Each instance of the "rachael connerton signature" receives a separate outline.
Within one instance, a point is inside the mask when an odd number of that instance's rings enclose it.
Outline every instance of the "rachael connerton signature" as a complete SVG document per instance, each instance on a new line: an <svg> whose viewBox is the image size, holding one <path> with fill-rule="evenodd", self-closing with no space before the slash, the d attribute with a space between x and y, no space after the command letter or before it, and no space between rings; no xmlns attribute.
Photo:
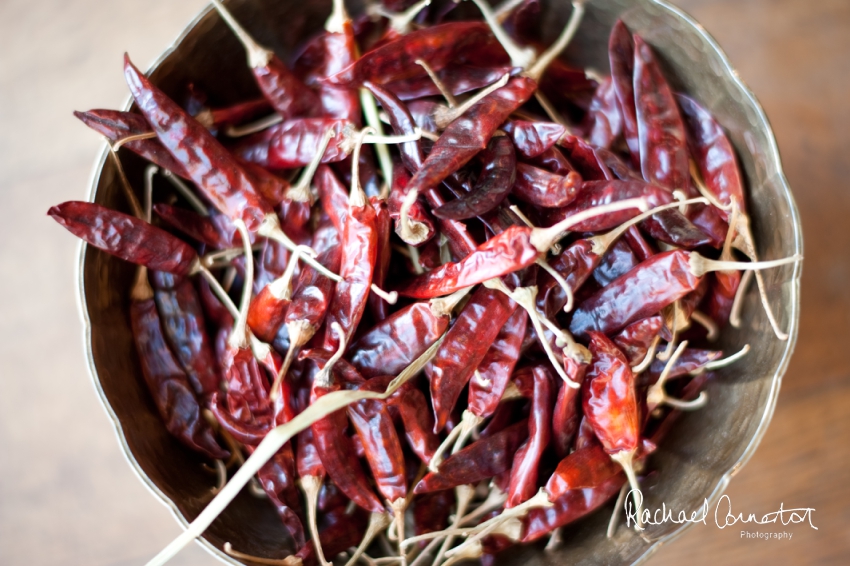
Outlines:
<svg viewBox="0 0 850 566"><path fill-rule="evenodd" d="M780 502L779 510L765 514L760 517L752 513L745 517L743 512L733 513L731 498L724 494L718 501L714 509L714 521L717 527L721 529L740 523L771 524L781 523L782 525L799 524L807 521L811 528L819 530L812 522L812 514L815 508L803 508L785 509L784 504ZM652 510L643 507L643 497L640 490L631 490L625 499L624 504L627 526L637 525L638 511L643 525L658 525L668 523L678 524L689 523L698 523L707 524L710 510L707 498L699 509L688 514L685 510L677 513L672 509L666 507L666 503L662 503L662 507ZM637 505L634 504L636 495Z"/></svg>

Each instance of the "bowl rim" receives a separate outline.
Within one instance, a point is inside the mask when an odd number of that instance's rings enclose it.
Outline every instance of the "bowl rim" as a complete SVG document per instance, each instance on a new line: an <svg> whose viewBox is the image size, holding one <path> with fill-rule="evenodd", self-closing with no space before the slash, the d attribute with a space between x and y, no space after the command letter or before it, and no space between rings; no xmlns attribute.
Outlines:
<svg viewBox="0 0 850 566"><path fill-rule="evenodd" d="M799 211L783 169L779 150L773 130L763 108L753 92L745 83L719 44L705 28L684 10L664 0L647 0L684 22L706 41L722 64L722 70L729 76L745 102L751 105L765 133L768 162L775 166L777 183L789 206L795 253L802 254L803 248L802 224ZM88 374L102 407L112 422L113 430L125 458L139 480L171 513L179 525L185 530L189 523L176 506L145 474L127 444L122 425L107 399L97 374L92 346L92 328L85 296L84 265L87 245L81 239L78 244L74 275L77 282L77 306L83 325L83 340ZM713 490L706 498L709 506L715 505L727 488L733 477L749 462L763 438L774 414L783 377L786 372L798 339L802 262L795 262L789 283L791 307L787 340L778 366L771 379L771 384L764 410L754 434L739 458L719 479ZM150 75L173 53L195 28L214 8L209 3L196 14L171 43L148 67L145 74ZM643 564L662 547L681 536L693 524L685 522L669 534L652 541L632 564ZM86 200L94 202L103 168L111 150L105 140L90 173ZM212 556L224 563L238 566L242 564L220 550L201 536L194 541ZM129 93L120 108L129 112L134 101Z"/></svg>

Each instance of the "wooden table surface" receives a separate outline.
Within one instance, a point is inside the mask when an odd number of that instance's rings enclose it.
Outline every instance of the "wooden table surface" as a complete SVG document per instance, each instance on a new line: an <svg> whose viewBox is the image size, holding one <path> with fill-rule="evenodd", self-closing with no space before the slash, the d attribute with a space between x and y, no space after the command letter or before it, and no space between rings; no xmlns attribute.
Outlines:
<svg viewBox="0 0 850 566"><path fill-rule="evenodd" d="M120 565L142 564L180 532L176 522L131 473L90 383L83 354L81 325L76 304L76 242L44 215L49 206L65 200L85 198L93 160L102 142L70 115L73 109L120 106L127 94L121 71L121 54L127 50L139 64L152 61L204 4L203 0L1 0L0 5L0 221L0 368L0 564L33 566L61 564ZM846 563L850 555L850 369L850 158L850 2L846 0L677 0L715 36L762 103L773 124L787 173L803 218L806 245L799 344L784 382L774 420L754 458L733 480L727 492L737 510L760 515L780 508L812 507L815 527L768 525L758 530L792 532L791 541L741 540L740 529L698 525L656 555L653 564ZM172 561L180 565L217 563L194 545Z"/></svg>

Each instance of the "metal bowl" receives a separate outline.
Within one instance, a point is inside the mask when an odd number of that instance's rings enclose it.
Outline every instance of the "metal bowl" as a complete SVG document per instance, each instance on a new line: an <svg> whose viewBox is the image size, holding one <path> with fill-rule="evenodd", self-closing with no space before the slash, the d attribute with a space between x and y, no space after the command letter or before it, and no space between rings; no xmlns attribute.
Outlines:
<svg viewBox="0 0 850 566"><path fill-rule="evenodd" d="M654 47L674 88L700 100L726 129L739 155L748 186L753 227L762 258L771 259L802 253L801 220L782 170L774 136L760 105L730 65L720 48L699 24L675 7L659 0L592 0L578 34L564 56L575 65L607 70L607 37L618 17ZM754 349L744 360L720 372L708 385L709 404L702 410L684 415L653 457L653 467L660 471L644 489L649 509L698 510L705 500L714 505L735 473L750 459L768 427L798 331L800 263L764 272L771 301L781 325L790 332L788 342L775 339L752 287L746 299L742 328L724 330L720 345L730 353L749 343ZM208 500L211 477L201 469L200 460L167 433L145 388L131 334L127 307L134 267L94 248L80 246L79 287L89 365L95 388L112 420L121 446L137 475L184 526L198 515ZM150 69L150 77L168 93L178 96L190 81L214 95L216 104L233 103L257 94L241 47L213 10L205 9ZM502 564L554 565L566 562L616 564L639 563L686 528L672 523L650 527L643 538L622 527L611 541L604 536L611 504L603 510L565 529L562 550L550 553L537 546L517 547L499 558ZM289 541L272 506L243 492L205 533L199 544L225 563L239 564L220 550L226 540L244 552L267 557L282 557L290 554ZM231 0L228 5L260 42L286 55L303 39L320 30L330 10L330 0ZM108 207L126 210L114 166L105 148L98 159L89 198ZM566 21L571 6L562 0L544 2L542 39L550 42ZM142 187L143 162L122 149L122 161L133 186Z"/></svg>

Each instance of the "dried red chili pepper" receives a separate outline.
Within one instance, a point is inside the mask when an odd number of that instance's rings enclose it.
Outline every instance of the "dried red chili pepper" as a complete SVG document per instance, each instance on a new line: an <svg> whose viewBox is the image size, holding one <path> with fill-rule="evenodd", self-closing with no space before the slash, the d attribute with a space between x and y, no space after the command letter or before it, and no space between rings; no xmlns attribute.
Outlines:
<svg viewBox="0 0 850 566"><path fill-rule="evenodd" d="M576 198L581 185L582 180L579 174L573 171L564 176L556 175L532 166L520 163L517 167L516 181L511 192L519 199L539 207L553 208L566 206Z"/></svg>
<svg viewBox="0 0 850 566"><path fill-rule="evenodd" d="M609 148L623 131L623 118L613 78L607 76L597 88L584 120L584 128L587 133L587 137L590 144L597 147Z"/></svg>
<svg viewBox="0 0 850 566"><path fill-rule="evenodd" d="M640 262L635 256L628 244L623 240L619 240L610 246L593 272L593 276L596 282L601 286L605 286L634 267Z"/></svg>
<svg viewBox="0 0 850 566"><path fill-rule="evenodd" d="M552 393L555 386L552 375L545 366L536 366L532 369L533 375L533 391L531 413L529 420L529 438L516 452L512 465L508 498L505 504L506 508L514 507L530 499L537 490L538 470L541 458L550 441L553 411Z"/></svg>
<svg viewBox="0 0 850 566"><path fill-rule="evenodd" d="M552 420L552 441L556 455L561 458L567 457L579 428L581 414L579 410L579 389L571 387L564 383L560 386L554 408ZM568 357L565 357L565 364L569 364L573 367L566 367L567 373L572 381L581 384L585 377L588 364L584 363L580 364Z"/></svg>
<svg viewBox="0 0 850 566"><path fill-rule="evenodd" d="M449 457L440 464L438 471L427 474L414 488L414 493L419 494L448 489L461 485L475 484L480 481L491 478L510 469L513 456L528 434L528 426L527 419L523 419L494 434L482 438Z"/></svg>
<svg viewBox="0 0 850 566"><path fill-rule="evenodd" d="M560 124L551 122L514 119L508 119L503 126L503 130L511 137L517 151L525 158L535 158L552 148L566 132L566 127Z"/></svg>
<svg viewBox="0 0 850 566"><path fill-rule="evenodd" d="M241 246L241 239L235 227L226 216L219 214L208 216L203 216L192 211L162 203L157 203L152 206L154 212L171 226L179 230L194 240L213 249L223 249Z"/></svg>
<svg viewBox="0 0 850 566"><path fill-rule="evenodd" d="M516 309L516 304L501 292L482 287L475 291L453 325L449 330L435 357L425 368L425 372L430 382L431 397L435 416L435 433L442 430L461 392L484 357L499 331Z"/></svg>
<svg viewBox="0 0 850 566"><path fill-rule="evenodd" d="M436 77L449 93L455 96L483 88L492 84L511 71L510 65L481 67L461 64L456 65L451 63L447 67L434 72ZM431 96L438 96L443 94L433 79L427 75L383 83L382 87L403 101L415 100Z"/></svg>
<svg viewBox="0 0 850 566"><path fill-rule="evenodd" d="M404 387L397 394L390 398L390 404L397 409L401 417L408 443L412 451L426 464L430 463L440 444L439 438L433 433L434 423L431 411L424 394L414 387Z"/></svg>
<svg viewBox="0 0 850 566"><path fill-rule="evenodd" d="M95 203L79 201L69 201L50 208L47 214L73 234L95 247L130 262L145 266L152 270L166 272L184 276L198 269L198 256L190 246L167 232L133 216L127 215L104 207Z"/></svg>
<svg viewBox="0 0 850 566"><path fill-rule="evenodd" d="M644 359L653 341L658 335L663 325L663 319L659 316L654 316L642 319L627 326L620 332L612 337L613 342L623 353L629 361L631 365L637 364Z"/></svg>
<svg viewBox="0 0 850 566"><path fill-rule="evenodd" d="M562 459L546 484L546 489L551 501L555 500L571 490L593 488L602 484L622 472L621 467L612 460L610 456L601 445L592 445L575 451Z"/></svg>
<svg viewBox="0 0 850 566"><path fill-rule="evenodd" d="M634 88L634 77L635 47L632 35L622 20L618 20L612 29L608 45L610 68L611 68L613 88L616 94L623 120L623 132L632 160L633 165L638 169L640 164L640 152L637 117Z"/></svg>

